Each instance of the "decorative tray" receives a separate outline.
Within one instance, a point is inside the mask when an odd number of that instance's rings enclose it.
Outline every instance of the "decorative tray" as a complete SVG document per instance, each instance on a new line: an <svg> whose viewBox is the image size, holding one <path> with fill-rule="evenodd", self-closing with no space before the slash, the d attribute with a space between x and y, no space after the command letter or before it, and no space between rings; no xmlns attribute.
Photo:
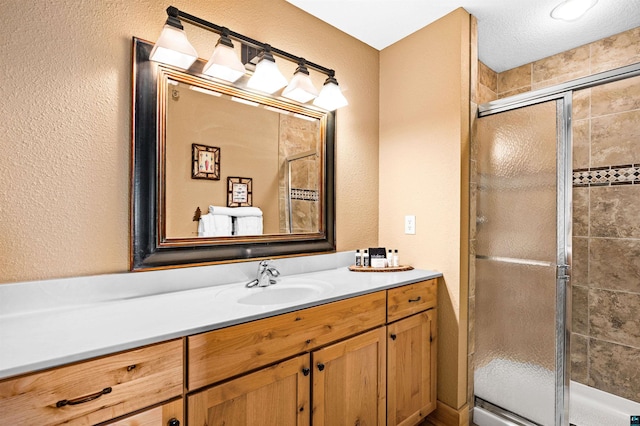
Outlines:
<svg viewBox="0 0 640 426"><path fill-rule="evenodd" d="M355 272L395 272L408 271L414 269L412 266L406 265L402 265L395 267L386 267L382 268L374 267L367 267L351 265L348 269Z"/></svg>

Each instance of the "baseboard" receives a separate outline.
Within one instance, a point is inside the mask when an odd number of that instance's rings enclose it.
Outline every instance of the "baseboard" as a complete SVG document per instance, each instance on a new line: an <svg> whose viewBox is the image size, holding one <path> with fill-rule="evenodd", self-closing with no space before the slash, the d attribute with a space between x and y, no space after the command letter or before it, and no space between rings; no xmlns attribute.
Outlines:
<svg viewBox="0 0 640 426"><path fill-rule="evenodd" d="M427 417L428 422L435 426L469 426L469 407L466 403L464 406L457 410L445 404L438 400L437 403L436 410Z"/></svg>

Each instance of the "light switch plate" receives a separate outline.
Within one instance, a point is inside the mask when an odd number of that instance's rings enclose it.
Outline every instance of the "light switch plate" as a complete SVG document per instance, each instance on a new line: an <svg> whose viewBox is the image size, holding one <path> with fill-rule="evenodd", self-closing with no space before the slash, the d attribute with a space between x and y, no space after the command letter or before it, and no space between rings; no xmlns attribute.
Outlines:
<svg viewBox="0 0 640 426"><path fill-rule="evenodd" d="M416 234L416 216L414 215L406 215L405 218L405 234Z"/></svg>

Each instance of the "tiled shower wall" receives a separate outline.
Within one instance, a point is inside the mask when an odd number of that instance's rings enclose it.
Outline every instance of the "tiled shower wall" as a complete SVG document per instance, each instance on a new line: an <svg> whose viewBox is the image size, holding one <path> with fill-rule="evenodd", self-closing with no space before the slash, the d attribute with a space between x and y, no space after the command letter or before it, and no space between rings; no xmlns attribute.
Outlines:
<svg viewBox="0 0 640 426"><path fill-rule="evenodd" d="M640 266L640 76L574 93L573 102L573 166L574 170L573 255L572 293L573 301L572 324L572 379L640 403ZM478 64L478 104L550 86L623 66L640 62L640 27L513 69L496 74L482 63ZM470 336L473 328L474 297L470 297ZM474 345L470 342L470 361Z"/></svg>
<svg viewBox="0 0 640 426"><path fill-rule="evenodd" d="M572 379L640 403L640 283L640 76L574 93L574 137L573 244L574 260L572 294Z"/></svg>
<svg viewBox="0 0 640 426"><path fill-rule="evenodd" d="M287 115L281 115L281 127L279 146L279 177L278 182L279 204L279 233L289 233L288 222L289 218L288 203L291 202L291 209L293 213L291 232L298 233L318 232L319 226L319 199L321 179L319 167L323 155L320 143L320 124L318 120L310 121ZM290 198L288 198L286 177L287 157L314 150L318 155L291 161L291 181Z"/></svg>

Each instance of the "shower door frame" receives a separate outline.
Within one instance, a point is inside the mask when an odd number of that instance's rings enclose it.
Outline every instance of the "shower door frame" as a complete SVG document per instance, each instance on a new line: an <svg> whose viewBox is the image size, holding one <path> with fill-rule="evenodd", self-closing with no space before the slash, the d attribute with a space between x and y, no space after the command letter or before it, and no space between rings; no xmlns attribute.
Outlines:
<svg viewBox="0 0 640 426"><path fill-rule="evenodd" d="M562 123L557 126L557 221L556 312L564 311L562 318L556 315L556 396L555 400L556 408L555 416L556 426L569 426L570 358L571 313L571 289L570 282L572 263L572 174L572 149L573 145L572 134L572 102L573 92L633 77L640 76L640 63L636 63L553 86L478 105L478 118L555 100L562 109Z"/></svg>
<svg viewBox="0 0 640 426"><path fill-rule="evenodd" d="M529 97L516 103L511 99L506 99L503 103L498 101L479 107L478 118L484 117L548 102L556 102L556 254L555 258L556 276L556 308L555 345L556 349L555 360L555 426L568 426L568 411L570 371L568 364L570 357L570 288L571 242L572 162L571 151L572 129L571 123L572 103L572 91L566 91L545 96ZM500 413L508 418L510 413ZM491 104L495 105L490 109Z"/></svg>

